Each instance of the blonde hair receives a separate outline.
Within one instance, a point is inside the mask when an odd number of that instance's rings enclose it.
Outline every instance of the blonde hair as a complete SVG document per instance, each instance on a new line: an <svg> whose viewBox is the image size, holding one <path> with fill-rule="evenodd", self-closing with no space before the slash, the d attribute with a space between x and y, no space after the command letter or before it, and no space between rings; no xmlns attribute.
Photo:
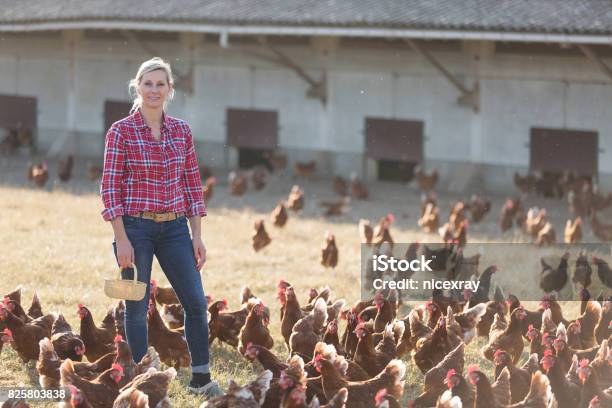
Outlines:
<svg viewBox="0 0 612 408"><path fill-rule="evenodd" d="M129 114L132 114L142 106L142 97L138 94L137 89L144 75L149 72L157 70L162 70L166 73L167 79L169 85L174 85L174 81L170 65L160 57L154 57L142 63L139 68L135 77L129 81L128 87L128 91L133 100L133 104ZM164 110L166 107L167 103L173 99L174 95L174 89L173 87L164 103Z"/></svg>

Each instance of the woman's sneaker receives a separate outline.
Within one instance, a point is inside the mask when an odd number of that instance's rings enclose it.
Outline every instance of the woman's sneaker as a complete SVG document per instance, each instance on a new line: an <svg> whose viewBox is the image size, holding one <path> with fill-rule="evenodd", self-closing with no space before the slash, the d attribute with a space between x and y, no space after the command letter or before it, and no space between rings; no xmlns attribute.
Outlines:
<svg viewBox="0 0 612 408"><path fill-rule="evenodd" d="M225 392L221 389L219 385L216 381L212 381L205 385L201 386L191 381L188 387L188 391L193 394L204 395L207 399L225 395Z"/></svg>

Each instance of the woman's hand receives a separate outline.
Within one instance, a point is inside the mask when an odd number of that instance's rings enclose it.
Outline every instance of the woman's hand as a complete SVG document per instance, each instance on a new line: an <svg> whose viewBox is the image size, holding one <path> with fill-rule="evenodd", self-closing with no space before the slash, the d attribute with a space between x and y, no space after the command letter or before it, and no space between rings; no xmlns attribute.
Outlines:
<svg viewBox="0 0 612 408"><path fill-rule="evenodd" d="M130 268L134 262L135 259L134 254L134 250L129 239L125 238L125 239L116 240L117 258L121 269Z"/></svg>
<svg viewBox="0 0 612 408"><path fill-rule="evenodd" d="M195 258L197 265L197 271L201 270L201 269L204 264L206 260L206 249L201 237L195 236L197 237L192 238L192 242L194 251Z"/></svg>

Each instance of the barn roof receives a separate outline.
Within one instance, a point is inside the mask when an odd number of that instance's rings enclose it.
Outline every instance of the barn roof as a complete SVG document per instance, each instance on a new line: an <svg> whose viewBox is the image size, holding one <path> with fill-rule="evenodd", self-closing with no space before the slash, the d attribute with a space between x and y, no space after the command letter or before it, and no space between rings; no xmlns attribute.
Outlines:
<svg viewBox="0 0 612 408"><path fill-rule="evenodd" d="M270 26L281 28L353 29L358 28L453 31L459 33L468 31L512 33L526 33L605 36L612 35L612 2L608 0L132 0L128 1L114 0L0 0L0 30L33 30L52 27L103 28L102 24L112 27L118 24L133 23L137 29L148 23L151 29L157 24L175 24L171 27L184 27L186 31L197 31L198 26L235 27L251 27L255 33L257 27Z"/></svg>

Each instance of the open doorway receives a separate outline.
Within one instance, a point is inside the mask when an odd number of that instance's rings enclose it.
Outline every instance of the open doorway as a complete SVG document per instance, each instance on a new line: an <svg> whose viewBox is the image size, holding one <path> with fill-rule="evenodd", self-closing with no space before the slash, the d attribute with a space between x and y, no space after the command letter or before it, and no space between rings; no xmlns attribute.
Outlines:
<svg viewBox="0 0 612 408"><path fill-rule="evenodd" d="M15 95L0 95L0 129L2 149L4 151L11 152L21 148L25 148L31 151L35 149L37 144L36 136L37 132L37 99L34 97L30 97Z"/></svg>
<svg viewBox="0 0 612 408"><path fill-rule="evenodd" d="M238 153L238 164L240 169L250 169L254 167L260 166L264 166L270 171L274 170L273 169L268 158L273 151L269 149L239 148Z"/></svg>
<svg viewBox="0 0 612 408"><path fill-rule="evenodd" d="M414 169L418 163L414 162L408 162L393 160L386 160L382 159L377 161L377 165L378 179L380 180L404 182L410 182L414 177Z"/></svg>

